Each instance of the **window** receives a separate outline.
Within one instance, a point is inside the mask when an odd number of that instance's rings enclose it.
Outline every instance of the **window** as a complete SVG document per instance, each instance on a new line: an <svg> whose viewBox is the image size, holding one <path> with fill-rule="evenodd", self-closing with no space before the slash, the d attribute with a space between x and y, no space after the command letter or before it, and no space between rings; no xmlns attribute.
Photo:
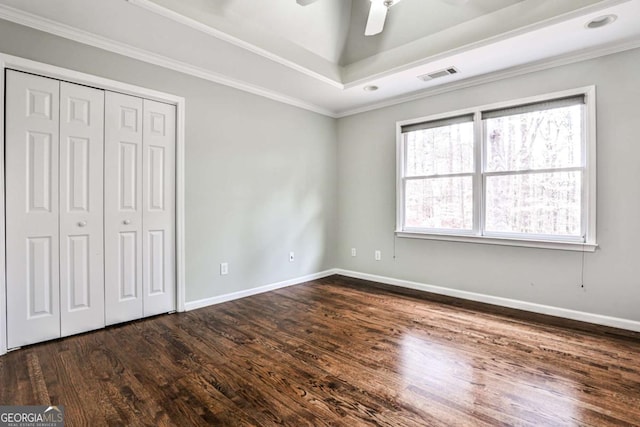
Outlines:
<svg viewBox="0 0 640 427"><path fill-rule="evenodd" d="M595 88L582 89L399 123L398 152L398 204L397 233L401 236L583 250L595 250L595 179L594 100Z"/></svg>

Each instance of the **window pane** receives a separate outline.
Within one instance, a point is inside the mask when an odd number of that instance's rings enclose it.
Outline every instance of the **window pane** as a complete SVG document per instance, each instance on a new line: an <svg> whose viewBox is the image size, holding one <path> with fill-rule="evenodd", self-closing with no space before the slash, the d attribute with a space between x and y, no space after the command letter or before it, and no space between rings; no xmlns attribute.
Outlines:
<svg viewBox="0 0 640 427"><path fill-rule="evenodd" d="M461 123L410 132L406 133L406 172L407 176L414 176L473 172L474 163L473 142L473 122Z"/></svg>
<svg viewBox="0 0 640 427"><path fill-rule="evenodd" d="M564 172L512 175L494 176L486 177L486 222L485 229L490 232L522 233L531 234L569 236L581 236L581 172Z"/></svg>
<svg viewBox="0 0 640 427"><path fill-rule="evenodd" d="M405 199L405 227L412 228L452 229L459 230L471 230L473 225L473 181L471 176L464 177L442 178L407 180L406 184Z"/></svg>
<svg viewBox="0 0 640 427"><path fill-rule="evenodd" d="M582 105L573 106L533 112L485 120L486 128L486 166L488 172L545 169L572 167L578 167L582 165Z"/></svg>

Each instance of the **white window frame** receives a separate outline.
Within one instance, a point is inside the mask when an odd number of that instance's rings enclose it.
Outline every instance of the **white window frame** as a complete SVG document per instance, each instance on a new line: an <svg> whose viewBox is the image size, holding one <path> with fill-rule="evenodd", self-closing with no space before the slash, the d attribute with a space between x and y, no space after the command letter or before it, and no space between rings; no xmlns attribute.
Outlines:
<svg viewBox="0 0 640 427"><path fill-rule="evenodd" d="M396 235L400 237L515 246L588 252L593 252L597 248L596 237L596 118L595 85L480 106L408 120L396 122ZM486 146L484 139L484 124L481 117L483 111L496 110L580 95L584 96L583 149L584 165L578 169L583 170L582 185L582 223L584 238L579 240L572 237L483 232L484 225L485 199L484 194L486 177L501 174L485 172ZM474 114L474 163L473 186L473 228L470 232L465 230L440 230L405 228L404 197L406 166L405 140L401 127L470 114Z"/></svg>

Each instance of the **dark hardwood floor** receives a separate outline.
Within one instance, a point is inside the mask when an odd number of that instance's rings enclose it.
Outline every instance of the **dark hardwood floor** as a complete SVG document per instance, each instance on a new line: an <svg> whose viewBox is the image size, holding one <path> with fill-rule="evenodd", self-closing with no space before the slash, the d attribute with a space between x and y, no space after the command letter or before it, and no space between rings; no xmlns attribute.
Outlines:
<svg viewBox="0 0 640 427"><path fill-rule="evenodd" d="M358 280L336 276L195 311L153 318L25 348L0 357L0 404L63 404L69 426L132 425L188 425L439 426L511 425L536 426L575 425L585 426L640 425L640 334L589 325L414 292L395 292Z"/></svg>

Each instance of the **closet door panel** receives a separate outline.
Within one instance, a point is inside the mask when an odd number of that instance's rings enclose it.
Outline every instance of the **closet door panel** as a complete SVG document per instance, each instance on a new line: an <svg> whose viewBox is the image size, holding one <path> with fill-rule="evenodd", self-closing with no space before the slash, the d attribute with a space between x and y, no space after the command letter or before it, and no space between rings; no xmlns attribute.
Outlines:
<svg viewBox="0 0 640 427"><path fill-rule="evenodd" d="M143 314L142 265L142 202L142 161L143 153L142 134L142 99L112 92L105 92L105 183L104 187L105 219L104 229L105 247L105 306L106 324L112 324L141 318Z"/></svg>
<svg viewBox="0 0 640 427"><path fill-rule="evenodd" d="M143 132L143 268L144 316L150 316L175 310L175 172L175 106L144 99L143 107L144 111Z"/></svg>
<svg viewBox="0 0 640 427"><path fill-rule="evenodd" d="M6 262L8 347L12 348L60 337L59 282L58 195L59 105L59 81L9 70L6 74L6 138L5 145L6 167Z"/></svg>
<svg viewBox="0 0 640 427"><path fill-rule="evenodd" d="M100 328L105 326L104 309L103 192L104 110L104 91L61 81L60 124L60 279L61 305L61 334L64 336Z"/></svg>

